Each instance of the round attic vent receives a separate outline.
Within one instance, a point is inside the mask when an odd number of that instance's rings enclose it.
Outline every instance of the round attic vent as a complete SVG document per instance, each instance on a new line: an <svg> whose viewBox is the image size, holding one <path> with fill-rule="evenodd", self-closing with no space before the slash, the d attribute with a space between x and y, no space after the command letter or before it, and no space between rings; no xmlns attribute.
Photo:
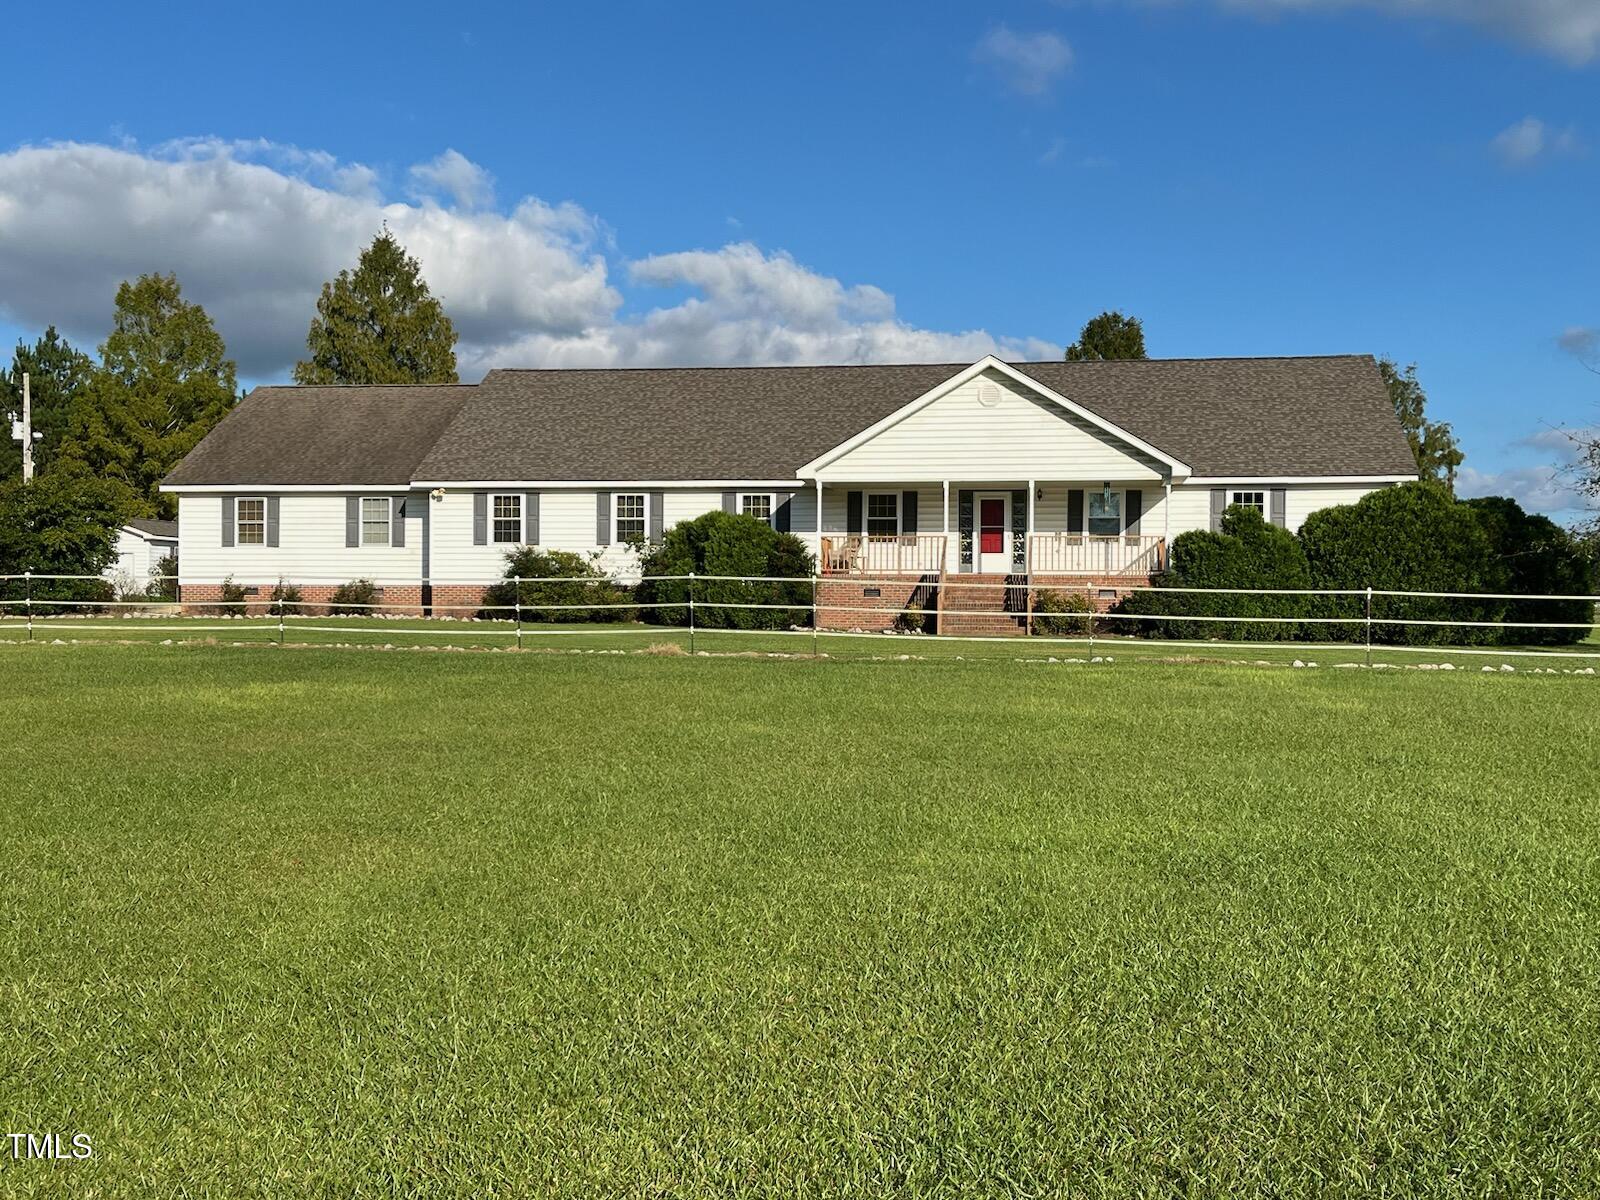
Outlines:
<svg viewBox="0 0 1600 1200"><path fill-rule="evenodd" d="M994 383L985 382L978 385L977 396L980 405L991 408L997 406L1001 398L1001 389Z"/></svg>

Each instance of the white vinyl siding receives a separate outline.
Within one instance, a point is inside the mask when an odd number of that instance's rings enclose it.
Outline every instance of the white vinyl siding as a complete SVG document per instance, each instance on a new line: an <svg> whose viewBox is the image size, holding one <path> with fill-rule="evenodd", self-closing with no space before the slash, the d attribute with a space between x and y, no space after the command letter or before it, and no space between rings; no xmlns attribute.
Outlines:
<svg viewBox="0 0 1600 1200"><path fill-rule="evenodd" d="M359 577L390 584L417 583L421 570L421 512L426 496L414 494L406 516L406 546L394 547L386 544L363 547L357 560L346 544L347 493L280 493L279 498L278 545L221 546L222 505L234 505L239 498L233 495L183 494L179 499L179 550L181 582L215 583L230 575L240 584L272 586L280 577L294 583L343 583Z"/></svg>
<svg viewBox="0 0 1600 1200"><path fill-rule="evenodd" d="M951 391L823 468L824 481L916 479L1029 478L1159 481L1163 468L1139 452L1058 405L1021 388L993 370ZM999 388L999 402L990 408L978 402L979 386Z"/></svg>

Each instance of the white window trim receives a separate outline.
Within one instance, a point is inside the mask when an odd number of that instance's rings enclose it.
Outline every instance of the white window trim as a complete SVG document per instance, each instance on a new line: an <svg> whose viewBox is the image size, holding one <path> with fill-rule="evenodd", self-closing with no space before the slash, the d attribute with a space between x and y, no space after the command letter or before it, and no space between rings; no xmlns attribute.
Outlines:
<svg viewBox="0 0 1600 1200"><path fill-rule="evenodd" d="M903 532L903 520L902 497L900 491L886 492L868 492L864 494L862 516L863 536L900 536ZM886 497L893 499L895 516L895 533L891 535L874 535L870 533L871 523L871 502L874 497Z"/></svg>
<svg viewBox="0 0 1600 1200"><path fill-rule="evenodd" d="M1087 537L1120 538L1126 536L1127 520L1126 497L1126 489L1120 488L1110 489L1110 494L1117 498L1117 519L1119 527L1116 534L1098 534L1091 532L1090 523L1095 519L1090 512L1090 506L1093 499L1104 495L1106 488L1085 489L1084 518L1084 526L1083 535ZM1097 519L1111 519L1105 516Z"/></svg>
<svg viewBox="0 0 1600 1200"><path fill-rule="evenodd" d="M639 496L642 501L642 511L643 529L640 541L648 545L651 522L651 493L647 491L615 491L611 493L611 544L618 546L627 544L619 531L620 523L619 499L624 496Z"/></svg>
<svg viewBox="0 0 1600 1200"><path fill-rule="evenodd" d="M488 494L488 528L487 532L489 545L526 545L527 518L526 502L522 492L499 492ZM517 503L517 536L514 542L499 541L495 536L496 517L495 512L497 499L515 499Z"/></svg>
<svg viewBox="0 0 1600 1200"><path fill-rule="evenodd" d="M265 495L241 495L234 498L234 548L255 547L266 548L268 535L268 501ZM261 504L261 518L259 522L262 534L260 542L245 542L242 538L242 527L244 523L241 519L240 510L243 503L256 501Z"/></svg>
<svg viewBox="0 0 1600 1200"><path fill-rule="evenodd" d="M1242 500L1238 497L1249 495L1259 495L1261 499L1261 506L1259 510L1263 518L1270 521L1271 505L1271 490L1263 487L1228 489L1228 506L1241 505L1254 508L1254 503Z"/></svg>
<svg viewBox="0 0 1600 1200"><path fill-rule="evenodd" d="M358 542L361 547L378 546L389 546L393 545L394 498L389 496L363 495L358 500L359 521ZM387 537L381 542L368 540L366 528L367 520L365 515L367 501L385 501L389 510L386 525Z"/></svg>
<svg viewBox="0 0 1600 1200"><path fill-rule="evenodd" d="M768 525L775 527L778 503L777 502L776 493L764 491L745 491L736 493L736 501L735 508L737 513L743 514L745 499L753 497L764 497L768 500L769 510Z"/></svg>

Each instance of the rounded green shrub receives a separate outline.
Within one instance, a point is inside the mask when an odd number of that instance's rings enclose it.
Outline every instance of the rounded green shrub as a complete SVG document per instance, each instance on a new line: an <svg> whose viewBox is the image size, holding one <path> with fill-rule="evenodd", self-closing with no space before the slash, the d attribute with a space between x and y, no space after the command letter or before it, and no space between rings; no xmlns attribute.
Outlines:
<svg viewBox="0 0 1600 1200"><path fill-rule="evenodd" d="M623 622L635 620L638 611L630 606L629 590L610 579L593 558L566 551L544 550L523 546L506 554L505 579L485 590L479 618L508 620L520 613L521 621L542 623Z"/></svg>
<svg viewBox="0 0 1600 1200"><path fill-rule="evenodd" d="M1266 521L1255 508L1232 505L1223 515L1221 532L1189 531L1173 540L1170 569L1163 582L1168 587L1203 589L1196 592L1135 591L1122 599L1112 612L1158 618L1115 622L1119 632L1166 639L1291 640L1301 631L1297 620L1308 613L1308 598L1303 595L1248 595L1208 589L1259 589L1304 590L1310 587L1310 574L1305 554L1293 534ZM1199 618L1238 617L1238 621ZM1270 617L1271 621L1247 619Z"/></svg>
<svg viewBox="0 0 1600 1200"><path fill-rule="evenodd" d="M1300 535L1315 588L1415 592L1498 593L1508 589L1509 577L1475 511L1434 482L1416 482L1374 491L1355 503L1322 509L1307 518ZM1478 627L1399 623L1407 621L1498 622L1508 610L1506 601L1483 598L1407 597L1374 596L1372 603L1373 642L1416 645L1491 644L1500 640L1500 631L1485 624ZM1316 616L1354 618L1349 623L1321 625L1315 634L1320 638L1356 641L1366 638L1365 594L1317 598Z"/></svg>
<svg viewBox="0 0 1600 1200"><path fill-rule="evenodd" d="M660 544L647 550L641 562L642 581L637 592L641 602L665 606L641 610L645 621L684 626L689 620L690 581L683 578L650 578L694 574L695 624L710 628L779 629L810 623L813 557L798 537L775 531L763 521L744 515L714 511L668 528ZM762 577L764 583L724 578L731 576ZM777 608L721 607L717 605L773 605Z"/></svg>
<svg viewBox="0 0 1600 1200"><path fill-rule="evenodd" d="M1095 604L1082 592L1046 589L1035 592L1032 622L1033 635L1062 637L1087 636L1096 630Z"/></svg>
<svg viewBox="0 0 1600 1200"><path fill-rule="evenodd" d="M340 585L332 594L328 607L329 614L336 615L369 616L379 615L379 610L373 607L378 603L378 589L374 581L359 579Z"/></svg>
<svg viewBox="0 0 1600 1200"><path fill-rule="evenodd" d="M1594 596L1597 585L1595 565L1577 538L1544 516L1526 513L1516 501L1507 497L1485 497L1464 502L1478 519L1504 572L1508 592L1527 595ZM1521 600L1509 602L1504 616L1508 622L1592 625L1596 618L1594 602L1581 600ZM1500 639L1505 644L1546 645L1576 644L1588 638L1590 629L1568 628L1505 628Z"/></svg>

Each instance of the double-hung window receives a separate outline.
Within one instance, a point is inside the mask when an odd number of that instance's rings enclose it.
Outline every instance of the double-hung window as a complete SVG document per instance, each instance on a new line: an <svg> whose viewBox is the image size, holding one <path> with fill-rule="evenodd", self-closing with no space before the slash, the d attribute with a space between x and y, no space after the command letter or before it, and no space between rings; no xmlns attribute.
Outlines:
<svg viewBox="0 0 1600 1200"><path fill-rule="evenodd" d="M391 545L391 499L387 497L363 497L361 501L361 546Z"/></svg>
<svg viewBox="0 0 1600 1200"><path fill-rule="evenodd" d="M753 517L771 525L774 512L773 495L769 493L741 493L739 497L739 511L744 515Z"/></svg>
<svg viewBox="0 0 1600 1200"><path fill-rule="evenodd" d="M1229 492L1229 504L1253 508L1265 518L1268 514L1266 498L1266 492L1259 490L1237 490Z"/></svg>
<svg viewBox="0 0 1600 1200"><path fill-rule="evenodd" d="M260 497L239 497L236 501L236 541L238 545L264 545L266 540L266 500Z"/></svg>
<svg viewBox="0 0 1600 1200"><path fill-rule="evenodd" d="M900 493L870 493L867 497L866 532L869 537L892 537L900 534Z"/></svg>
<svg viewBox="0 0 1600 1200"><path fill-rule="evenodd" d="M1118 537L1122 532L1122 494L1114 490L1089 491L1087 498L1087 532L1092 536Z"/></svg>
<svg viewBox="0 0 1600 1200"><path fill-rule="evenodd" d="M491 541L497 544L520 544L523 540L523 528L522 495L517 493L491 495Z"/></svg>
<svg viewBox="0 0 1600 1200"><path fill-rule="evenodd" d="M639 544L645 541L647 533L647 499L644 493L619 493L614 496L614 541L623 544Z"/></svg>

